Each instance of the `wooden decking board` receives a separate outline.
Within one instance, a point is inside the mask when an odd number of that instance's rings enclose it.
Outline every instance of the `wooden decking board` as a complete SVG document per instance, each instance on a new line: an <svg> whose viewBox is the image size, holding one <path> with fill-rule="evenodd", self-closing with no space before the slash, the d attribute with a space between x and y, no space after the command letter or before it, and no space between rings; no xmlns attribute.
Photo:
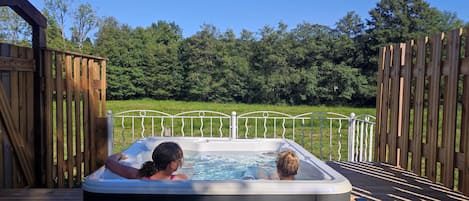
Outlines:
<svg viewBox="0 0 469 201"><path fill-rule="evenodd" d="M79 201L83 200L82 190L78 188L73 189L0 189L0 201L21 200L47 201Z"/></svg>
<svg viewBox="0 0 469 201"><path fill-rule="evenodd" d="M353 187L352 192L352 198L360 197L369 200L457 200L469 200L469 197L463 195L441 185L433 183L429 180L418 176L413 173L382 163L367 163L345 162L327 162L331 167L346 177L351 183Z"/></svg>

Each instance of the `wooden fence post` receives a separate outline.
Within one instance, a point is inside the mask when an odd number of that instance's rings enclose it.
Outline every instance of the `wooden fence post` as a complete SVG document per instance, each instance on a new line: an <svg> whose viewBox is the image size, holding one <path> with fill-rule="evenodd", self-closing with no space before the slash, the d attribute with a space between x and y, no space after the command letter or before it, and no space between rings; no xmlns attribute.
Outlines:
<svg viewBox="0 0 469 201"><path fill-rule="evenodd" d="M100 166L104 165L104 161L105 161L108 155L107 131L107 117L98 117L96 120L96 143L95 148L96 146L96 152L97 156L96 157L96 161L92 161L96 163L96 167L100 167Z"/></svg>

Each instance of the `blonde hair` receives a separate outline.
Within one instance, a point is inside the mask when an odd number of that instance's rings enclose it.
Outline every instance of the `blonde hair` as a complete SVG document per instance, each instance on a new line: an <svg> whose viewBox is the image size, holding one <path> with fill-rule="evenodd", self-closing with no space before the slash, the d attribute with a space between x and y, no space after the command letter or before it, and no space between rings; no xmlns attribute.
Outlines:
<svg viewBox="0 0 469 201"><path fill-rule="evenodd" d="M299 167L299 161L294 151L290 150L286 150L279 153L277 157L276 163L278 172L280 177L285 177L292 176L296 175Z"/></svg>

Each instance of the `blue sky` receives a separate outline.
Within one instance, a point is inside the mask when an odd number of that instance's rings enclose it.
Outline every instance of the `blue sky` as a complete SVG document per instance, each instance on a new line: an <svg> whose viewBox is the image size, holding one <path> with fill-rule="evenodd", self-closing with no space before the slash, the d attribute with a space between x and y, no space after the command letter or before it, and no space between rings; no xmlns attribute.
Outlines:
<svg viewBox="0 0 469 201"><path fill-rule="evenodd" d="M201 25L206 24L213 24L222 32L232 28L237 35L243 28L255 33L265 25L276 26L280 21L286 23L289 28L294 28L298 23L306 22L334 27L336 22L341 18L349 11L354 11L359 14L362 19L369 18L368 11L375 7L378 0L230 0L135 0L131 1L125 0L73 0L75 6L81 2L88 2L96 9L98 16L115 16L120 23L129 25L135 28L136 26L146 27L159 20L174 22L182 28L184 37L192 35L200 30ZM469 0L427 0L431 7L456 13L458 17L465 22L469 22L469 12L467 12L469 5ZM43 7L43 0L31 0L29 1L41 11Z"/></svg>

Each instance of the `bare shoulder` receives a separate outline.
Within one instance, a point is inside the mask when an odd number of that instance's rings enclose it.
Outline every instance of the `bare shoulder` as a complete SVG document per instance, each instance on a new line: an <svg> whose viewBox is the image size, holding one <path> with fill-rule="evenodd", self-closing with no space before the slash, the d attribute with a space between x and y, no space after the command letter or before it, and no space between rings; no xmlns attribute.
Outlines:
<svg viewBox="0 0 469 201"><path fill-rule="evenodd" d="M188 178L188 176L184 174L176 174L174 178L174 180L187 180Z"/></svg>

